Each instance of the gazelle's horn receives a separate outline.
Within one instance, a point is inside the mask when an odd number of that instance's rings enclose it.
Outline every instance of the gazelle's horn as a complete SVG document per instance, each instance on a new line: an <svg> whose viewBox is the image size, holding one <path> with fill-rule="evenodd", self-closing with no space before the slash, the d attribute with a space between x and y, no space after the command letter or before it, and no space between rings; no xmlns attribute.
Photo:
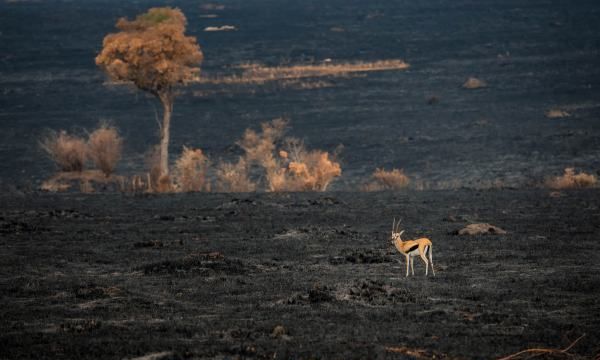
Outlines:
<svg viewBox="0 0 600 360"><path fill-rule="evenodd" d="M396 225L395 232L398 232L400 228L399 228L401 224L401 217L398 221L398 223Z"/></svg>
<svg viewBox="0 0 600 360"><path fill-rule="evenodd" d="M395 218L394 216L392 231L392 234L395 230Z"/></svg>

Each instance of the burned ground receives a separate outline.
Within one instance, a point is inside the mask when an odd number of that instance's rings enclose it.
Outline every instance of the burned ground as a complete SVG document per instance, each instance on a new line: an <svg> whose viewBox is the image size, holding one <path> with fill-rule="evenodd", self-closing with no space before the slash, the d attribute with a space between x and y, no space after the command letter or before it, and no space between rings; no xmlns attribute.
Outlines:
<svg viewBox="0 0 600 360"><path fill-rule="evenodd" d="M477 191L462 190L406 193L367 193L226 195L212 194L151 196L97 195L54 195L2 196L0 258L0 346L2 358L128 358L155 353L167 358L404 358L418 357L457 358L493 358L530 347L564 347L582 334L587 334L570 352L586 358L598 353L600 312L599 243L600 226L597 190L574 191L557 198L542 190L509 190ZM402 217L407 237L426 235L432 239L436 276L425 277L423 264L416 259L416 276L404 278L404 259L393 251L389 239L392 217ZM502 227L509 233L462 237L454 233L472 221L485 222Z"/></svg>

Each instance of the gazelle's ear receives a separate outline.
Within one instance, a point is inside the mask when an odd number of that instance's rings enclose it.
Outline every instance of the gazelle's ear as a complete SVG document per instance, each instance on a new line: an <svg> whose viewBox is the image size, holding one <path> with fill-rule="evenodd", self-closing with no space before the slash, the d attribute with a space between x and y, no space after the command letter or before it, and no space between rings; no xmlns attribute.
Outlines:
<svg viewBox="0 0 600 360"><path fill-rule="evenodd" d="M403 229L400 233L401 236L404 232L404 231Z"/></svg>

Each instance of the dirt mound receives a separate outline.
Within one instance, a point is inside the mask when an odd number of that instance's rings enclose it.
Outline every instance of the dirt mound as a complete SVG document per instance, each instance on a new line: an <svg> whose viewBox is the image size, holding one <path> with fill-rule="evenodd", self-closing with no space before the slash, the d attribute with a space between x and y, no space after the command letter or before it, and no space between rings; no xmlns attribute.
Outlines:
<svg viewBox="0 0 600 360"><path fill-rule="evenodd" d="M145 265L140 268L146 275L169 275L184 276L188 275L211 276L218 274L225 274L229 275L244 274L247 270L243 263L239 260L225 258L220 252L209 252L207 253L193 253L181 259L172 260L168 260L156 263L152 263Z"/></svg>
<svg viewBox="0 0 600 360"><path fill-rule="evenodd" d="M359 280L348 287L338 290L337 297L340 300L357 302L370 305L384 305L400 303L413 303L417 301L417 296L409 290L405 288L394 287L378 280L365 279L363 280Z"/></svg>
<svg viewBox="0 0 600 360"><path fill-rule="evenodd" d="M333 265L338 265L346 263L359 264L390 263L394 261L393 257L387 254L386 251L379 249L343 249L338 256L330 257L329 262Z"/></svg>
<svg viewBox="0 0 600 360"><path fill-rule="evenodd" d="M471 236L478 235L493 234L500 235L508 233L500 228L490 224L486 223L474 223L476 224L471 224L462 229L457 231L456 234L461 235L467 235Z"/></svg>

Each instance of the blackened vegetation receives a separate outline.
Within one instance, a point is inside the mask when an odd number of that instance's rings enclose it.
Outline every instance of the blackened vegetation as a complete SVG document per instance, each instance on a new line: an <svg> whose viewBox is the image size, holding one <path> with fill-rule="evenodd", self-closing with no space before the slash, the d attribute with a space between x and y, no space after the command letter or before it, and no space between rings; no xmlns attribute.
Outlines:
<svg viewBox="0 0 600 360"><path fill-rule="evenodd" d="M141 267L145 275L156 274L166 274L178 276L195 275L205 276L218 274L229 275L242 274L246 272L245 267L241 261L236 259L229 259L219 252L210 252L206 253L192 253L180 259L167 260L156 263L147 264Z"/></svg>
<svg viewBox="0 0 600 360"><path fill-rule="evenodd" d="M600 196L596 190L565 191L564 196L552 198L547 191L465 191L394 193L275 194L248 195L198 194L182 196L58 195L2 197L0 249L0 358L133 358L148 355L170 359L194 358L419 358L497 358L529 347L564 348L583 333L588 334L568 352L575 358L593 358L598 351L600 244ZM391 220L401 214L408 238L426 235L435 245L436 276L425 277L423 262L415 262L415 276L405 277L404 256L396 251L390 241ZM451 231L473 223L488 223L503 227L507 234L450 235Z"/></svg>

